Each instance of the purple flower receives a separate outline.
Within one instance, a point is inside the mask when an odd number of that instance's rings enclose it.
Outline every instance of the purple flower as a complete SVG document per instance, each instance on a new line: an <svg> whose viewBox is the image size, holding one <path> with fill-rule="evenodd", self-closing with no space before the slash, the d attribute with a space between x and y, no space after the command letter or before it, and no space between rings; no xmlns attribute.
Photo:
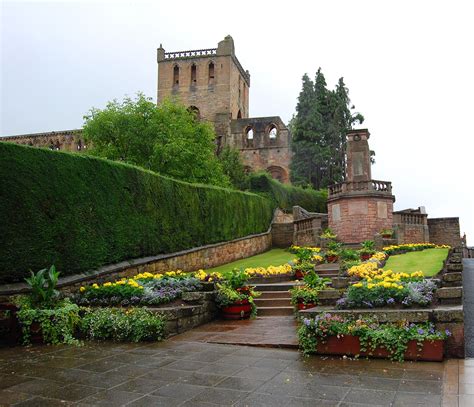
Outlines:
<svg viewBox="0 0 474 407"><path fill-rule="evenodd" d="M445 333L448 337L452 335L452 333L447 329L446 328Z"/></svg>
<svg viewBox="0 0 474 407"><path fill-rule="evenodd" d="M304 318L303 322L306 326L310 326L310 322L311 323L309 319L305 318Z"/></svg>
<svg viewBox="0 0 474 407"><path fill-rule="evenodd" d="M424 330L420 328L418 330L418 334L423 335L424 334Z"/></svg>
<svg viewBox="0 0 474 407"><path fill-rule="evenodd" d="M391 304L395 303L395 302L394 298L388 298L387 300L387 304Z"/></svg>

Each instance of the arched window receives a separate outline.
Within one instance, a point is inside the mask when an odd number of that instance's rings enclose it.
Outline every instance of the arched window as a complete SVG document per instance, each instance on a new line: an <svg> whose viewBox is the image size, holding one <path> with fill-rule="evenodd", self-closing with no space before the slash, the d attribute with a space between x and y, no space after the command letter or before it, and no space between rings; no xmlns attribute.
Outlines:
<svg viewBox="0 0 474 407"><path fill-rule="evenodd" d="M208 70L208 85L214 85L215 73L215 67L213 62L212 61L209 65Z"/></svg>
<svg viewBox="0 0 474 407"><path fill-rule="evenodd" d="M241 119L242 118L242 114L240 108L237 114L237 119Z"/></svg>
<svg viewBox="0 0 474 407"><path fill-rule="evenodd" d="M191 86L195 86L196 84L197 78L196 80L197 68L195 64L194 63L191 67Z"/></svg>
<svg viewBox="0 0 474 407"><path fill-rule="evenodd" d="M246 128L245 135L245 143L247 148L253 148L254 146L254 133L253 128L249 126L249 127Z"/></svg>
<svg viewBox="0 0 474 407"><path fill-rule="evenodd" d="M189 106L187 110L193 115L196 120L200 120L200 112L198 107L194 106Z"/></svg>
<svg viewBox="0 0 474 407"><path fill-rule="evenodd" d="M173 71L173 84L174 86L178 86L179 84L179 67L176 65L175 64Z"/></svg>
<svg viewBox="0 0 474 407"><path fill-rule="evenodd" d="M268 137L270 144L271 145L275 145L277 141L278 135L278 131L277 127L273 124L269 126L268 133Z"/></svg>

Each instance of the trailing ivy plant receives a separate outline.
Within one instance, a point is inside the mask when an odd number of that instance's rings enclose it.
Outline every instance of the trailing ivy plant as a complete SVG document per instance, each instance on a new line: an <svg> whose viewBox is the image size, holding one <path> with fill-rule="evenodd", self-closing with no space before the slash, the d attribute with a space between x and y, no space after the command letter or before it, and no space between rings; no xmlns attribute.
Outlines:
<svg viewBox="0 0 474 407"><path fill-rule="evenodd" d="M38 330L41 330L41 335L44 343L49 344L58 344L62 343L69 344L79 344L79 342L74 336L75 330L80 321L79 312L79 307L66 299L59 301L49 308L37 308L29 297L21 297L18 301L19 309L17 316L22 328L22 341L25 345L30 344L32 331L37 324Z"/></svg>

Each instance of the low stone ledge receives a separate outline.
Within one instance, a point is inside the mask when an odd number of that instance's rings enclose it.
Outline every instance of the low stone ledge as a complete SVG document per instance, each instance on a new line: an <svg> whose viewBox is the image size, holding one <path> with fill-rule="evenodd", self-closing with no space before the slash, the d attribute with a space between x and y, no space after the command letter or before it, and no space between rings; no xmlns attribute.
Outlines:
<svg viewBox="0 0 474 407"><path fill-rule="evenodd" d="M464 320L463 306L459 305L457 306L451 306L439 307L433 310L433 318L435 322L463 322Z"/></svg>
<svg viewBox="0 0 474 407"><path fill-rule="evenodd" d="M436 292L436 294L437 298L442 300L447 299L462 299L463 295L463 292L462 287L442 287L444 288L439 288Z"/></svg>
<svg viewBox="0 0 474 407"><path fill-rule="evenodd" d="M463 271L463 267L462 263L448 263L446 266L447 273L448 272L461 272Z"/></svg>
<svg viewBox="0 0 474 407"><path fill-rule="evenodd" d="M213 300L215 295L214 292L198 292L194 291L196 292L183 292L182 295L182 300L187 303L194 304L201 304L205 302L205 301L209 301Z"/></svg>
<svg viewBox="0 0 474 407"><path fill-rule="evenodd" d="M430 314L432 310L418 309L413 310L399 309L388 310L386 309L351 309L347 310L329 309L320 309L319 306L311 309L300 311L300 315L310 317L318 314L323 311L328 312L334 315L348 316L351 315L357 317L373 317L377 318L379 322L396 322L401 320L405 320L416 323L421 322L426 322L430 320Z"/></svg>
<svg viewBox="0 0 474 407"><path fill-rule="evenodd" d="M446 283L460 283L460 285L462 285L463 275L461 272L450 272L452 273L447 273L443 275L443 282Z"/></svg>

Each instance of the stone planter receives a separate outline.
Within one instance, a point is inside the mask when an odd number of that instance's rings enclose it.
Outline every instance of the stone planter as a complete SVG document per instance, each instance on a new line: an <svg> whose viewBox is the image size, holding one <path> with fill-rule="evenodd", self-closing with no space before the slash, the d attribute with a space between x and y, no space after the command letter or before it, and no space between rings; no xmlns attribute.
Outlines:
<svg viewBox="0 0 474 407"><path fill-rule="evenodd" d="M353 356L357 355L378 358L389 358L390 354L385 348L378 347L371 351L360 352L360 342L358 337L349 335L339 337L333 336L326 338L325 342L318 343L316 353L320 354L337 355L344 355ZM408 344L404 357L405 360L432 361L442 361L444 353L444 340L423 341L420 348L415 340L410 340Z"/></svg>
<svg viewBox="0 0 474 407"><path fill-rule="evenodd" d="M221 314L223 319L228 320L233 320L246 319L250 318L251 313L252 309L252 306L248 300L242 300L221 308Z"/></svg>

